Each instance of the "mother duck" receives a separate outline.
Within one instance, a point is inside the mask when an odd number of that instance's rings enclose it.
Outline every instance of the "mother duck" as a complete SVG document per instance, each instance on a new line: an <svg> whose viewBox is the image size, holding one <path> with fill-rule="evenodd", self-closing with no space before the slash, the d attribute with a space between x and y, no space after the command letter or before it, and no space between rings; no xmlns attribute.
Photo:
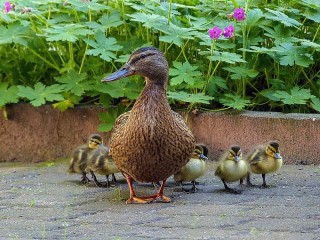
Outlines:
<svg viewBox="0 0 320 240"><path fill-rule="evenodd" d="M123 65L120 69L102 80L102 82L107 82L116 80L133 75L142 75L145 79L145 86L130 112L125 113L119 116L116 121L111 134L110 145L110 152L119 169L123 172L129 187L130 193L130 197L126 203L149 203L153 201L170 202L170 198L163 195L164 188L167 178L181 169L189 160L193 151L195 144L194 137L192 133L188 128L180 115L172 111L168 103L166 90L168 81L168 63L162 52L156 48L152 47L143 47L132 53L127 63ZM132 184L133 179L139 182L152 182L163 181L158 193L147 197L137 197Z"/></svg>

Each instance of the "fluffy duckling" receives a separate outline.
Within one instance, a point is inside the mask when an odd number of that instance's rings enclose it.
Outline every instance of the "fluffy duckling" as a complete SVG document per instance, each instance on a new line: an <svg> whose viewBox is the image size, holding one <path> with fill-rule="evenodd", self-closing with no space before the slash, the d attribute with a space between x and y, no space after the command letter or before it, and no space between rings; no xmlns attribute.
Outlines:
<svg viewBox="0 0 320 240"><path fill-rule="evenodd" d="M105 146L101 145L98 148L93 151L89 158L86 170L86 172L90 172L95 183L98 187L109 187L109 175L112 174L112 180L115 184L116 180L114 173L116 173L120 172L116 165L114 161L109 154L109 148ZM103 184L98 181L94 173L97 173L101 175L106 175L106 180L107 178L106 184Z"/></svg>
<svg viewBox="0 0 320 240"><path fill-rule="evenodd" d="M265 175L268 173L274 172L280 169L283 163L282 157L281 157L279 149L279 143L275 141L271 141L265 146L260 146L254 149L251 154L248 155L247 160L249 164L251 172L257 174L262 174L263 183L261 186L262 188L266 188L269 186L266 184ZM250 171L247 176L247 183L249 186L253 186L251 182L250 181Z"/></svg>
<svg viewBox="0 0 320 240"><path fill-rule="evenodd" d="M82 174L81 183L86 183L90 182L90 181L86 175L86 170L88 158L92 151L98 148L103 142L102 136L98 134L91 134L88 140L88 143L80 146L75 149L72 155L69 166L68 171L70 173L78 173Z"/></svg>
<svg viewBox="0 0 320 240"><path fill-rule="evenodd" d="M202 176L206 173L206 161L208 158L203 154L204 150L203 146L199 145L196 145L193 153L191 158L187 164L181 168L178 172L174 174L174 179L176 182L180 182L183 191L186 191L191 193L195 193L197 189L195 185L196 185L196 179ZM183 186L183 181L191 181L193 187L189 190L184 189ZM205 149L207 149L206 146Z"/></svg>
<svg viewBox="0 0 320 240"><path fill-rule="evenodd" d="M242 158L242 152L240 146L231 146L227 153L224 154L219 162L215 172L215 175L219 177L222 181L224 185L226 191L237 194L242 192L239 190L233 189L227 186L226 182L235 182L239 180L240 180L240 186L243 186L243 181L246 176L247 176L248 168L247 164Z"/></svg>

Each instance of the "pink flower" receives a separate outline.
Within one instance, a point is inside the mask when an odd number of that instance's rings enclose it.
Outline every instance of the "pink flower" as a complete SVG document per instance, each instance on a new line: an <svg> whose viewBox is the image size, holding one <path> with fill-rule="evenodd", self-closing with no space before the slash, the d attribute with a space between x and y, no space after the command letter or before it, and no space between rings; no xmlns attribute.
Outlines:
<svg viewBox="0 0 320 240"><path fill-rule="evenodd" d="M236 8L234 11L233 16L236 20L241 21L242 21L246 18L245 13L243 8Z"/></svg>
<svg viewBox="0 0 320 240"><path fill-rule="evenodd" d="M221 30L220 28L216 26L213 28L208 30L208 33L211 39L217 39L221 36L222 32L222 28Z"/></svg>
<svg viewBox="0 0 320 240"><path fill-rule="evenodd" d="M9 1L8 1L4 3L5 7L4 12L7 13L11 10L12 10L13 7Z"/></svg>
<svg viewBox="0 0 320 240"><path fill-rule="evenodd" d="M225 28L224 27L223 35L225 38L229 38L233 37L234 33L234 27L231 25L229 26Z"/></svg>

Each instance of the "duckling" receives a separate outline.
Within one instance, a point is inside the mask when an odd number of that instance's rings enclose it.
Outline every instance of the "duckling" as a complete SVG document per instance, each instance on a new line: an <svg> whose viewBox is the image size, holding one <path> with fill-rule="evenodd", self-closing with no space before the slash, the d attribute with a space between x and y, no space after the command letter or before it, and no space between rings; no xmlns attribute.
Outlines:
<svg viewBox="0 0 320 240"><path fill-rule="evenodd" d="M172 111L168 102L166 90L168 79L168 63L164 55L159 49L152 47L144 47L133 52L128 61L119 70L102 80L102 82L107 82L116 80L133 75L140 75L145 77L145 86L132 108L130 113L126 113L118 118L111 133L110 146L110 152L117 166L126 178L130 192L130 196L126 203L149 203L153 201L169 202L172 200L163 194L164 189L167 178L178 171L188 162L194 148L195 141L192 133L185 123L183 119L179 114ZM132 184L133 180L140 182L155 182L162 181L161 187L157 193L151 196L145 197L137 197Z"/></svg>
<svg viewBox="0 0 320 240"><path fill-rule="evenodd" d="M279 143L275 141L271 141L265 146L259 146L254 149L252 153L248 155L247 160L249 164L251 172L257 174L262 174L263 183L262 183L261 187L264 188L270 187L266 184L265 175L268 173L274 172L280 169L283 163L283 160L280 154L279 145ZM250 171L247 176L247 183L250 187L254 185L250 182Z"/></svg>
<svg viewBox="0 0 320 240"><path fill-rule="evenodd" d="M240 180L240 185L242 188L244 179L247 175L248 169L247 163L242 159L242 152L240 146L231 146L231 148L223 155L218 163L215 173L215 175L219 177L222 181L224 185L226 191L237 194L242 192L241 191L236 189L233 189L227 186L226 182L235 182L239 180Z"/></svg>
<svg viewBox="0 0 320 240"><path fill-rule="evenodd" d="M80 182L84 184L90 182L90 181L86 175L86 170L88 158L91 153L93 150L98 148L103 142L102 136L98 134L91 134L88 140L88 144L85 144L77 147L74 151L71 158L68 170L69 173L78 173L82 174L82 177Z"/></svg>
<svg viewBox="0 0 320 240"><path fill-rule="evenodd" d="M209 159L208 158L208 150L207 146L201 143L197 143L195 149L198 149L198 152L202 151L200 156L197 155L199 154L194 151L192 155L193 157L194 155L196 159L205 160ZM159 188L161 186L160 182L154 182L152 183L155 189ZM199 185L199 182L195 181L191 181L192 184ZM183 191L185 191L183 187L183 184L181 180L180 183ZM192 188L191 191L187 190L189 191L187 192L192 192ZM190 160L189 161L187 164L189 164ZM204 162L204 163L206 162L202 161L200 162Z"/></svg>
<svg viewBox="0 0 320 240"><path fill-rule="evenodd" d="M116 182L116 178L114 174L120 172L118 168L116 167L115 163L109 154L109 148L105 146L101 145L96 149L95 149L89 157L88 163L87 165L86 172L90 172L95 183L97 187L109 187L109 175L112 174L112 182L114 183ZM106 180L107 178L106 184L103 184L98 181L94 173L97 173L102 175L106 175Z"/></svg>
<svg viewBox="0 0 320 240"><path fill-rule="evenodd" d="M174 174L174 179L176 182L180 182L182 189L182 191L190 192L191 193L195 193L197 189L196 186L196 179L202 176L206 173L206 164L205 160L209 159L203 154L204 151L202 146L200 145L196 145L193 153L191 158L187 164L181 168L178 172ZM183 181L191 181L193 187L189 190L184 189L183 185Z"/></svg>

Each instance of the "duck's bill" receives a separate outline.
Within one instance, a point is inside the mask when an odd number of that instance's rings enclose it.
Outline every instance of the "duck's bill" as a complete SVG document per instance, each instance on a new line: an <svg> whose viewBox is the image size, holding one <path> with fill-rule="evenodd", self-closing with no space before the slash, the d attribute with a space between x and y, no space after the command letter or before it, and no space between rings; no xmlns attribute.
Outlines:
<svg viewBox="0 0 320 240"><path fill-rule="evenodd" d="M201 154L200 153L200 158L204 160L208 160L208 159L205 155Z"/></svg>
<svg viewBox="0 0 320 240"><path fill-rule="evenodd" d="M121 69L102 79L101 82L107 82L117 80L128 76L132 74L131 73L128 69L122 68Z"/></svg>
<svg viewBox="0 0 320 240"><path fill-rule="evenodd" d="M276 159L281 159L281 155L279 153L275 153L274 155Z"/></svg>

